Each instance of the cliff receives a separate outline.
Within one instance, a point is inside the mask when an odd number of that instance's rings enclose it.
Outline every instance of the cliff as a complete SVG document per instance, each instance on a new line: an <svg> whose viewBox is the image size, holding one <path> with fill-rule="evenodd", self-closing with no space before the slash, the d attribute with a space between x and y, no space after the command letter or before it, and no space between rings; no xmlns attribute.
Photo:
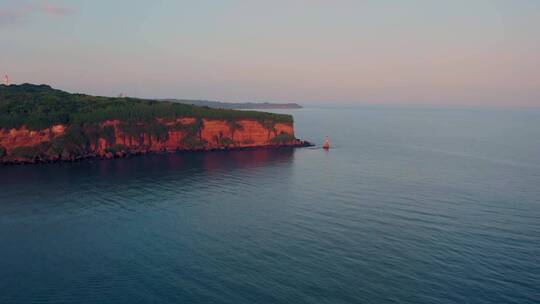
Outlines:
<svg viewBox="0 0 540 304"><path fill-rule="evenodd" d="M27 85L26 90L16 86L0 87L0 163L22 163L60 161L69 161L93 157L111 158L153 152L197 151L265 147L287 147L304 146L308 143L295 138L292 117L262 112L219 110L154 101L97 97L65 93L46 86Z"/></svg>

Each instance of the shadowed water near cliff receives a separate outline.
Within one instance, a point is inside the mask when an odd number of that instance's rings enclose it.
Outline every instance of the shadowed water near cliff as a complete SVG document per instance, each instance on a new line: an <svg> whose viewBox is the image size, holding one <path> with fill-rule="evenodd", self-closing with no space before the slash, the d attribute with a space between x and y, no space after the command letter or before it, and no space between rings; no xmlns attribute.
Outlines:
<svg viewBox="0 0 540 304"><path fill-rule="evenodd" d="M149 303L153 302L224 303L534 303L539 299L540 265L540 115L539 111L362 107L345 109L305 109L294 112L298 137L316 141L330 134L336 147L329 152L313 148L154 155L108 161L0 167L0 303Z"/></svg>

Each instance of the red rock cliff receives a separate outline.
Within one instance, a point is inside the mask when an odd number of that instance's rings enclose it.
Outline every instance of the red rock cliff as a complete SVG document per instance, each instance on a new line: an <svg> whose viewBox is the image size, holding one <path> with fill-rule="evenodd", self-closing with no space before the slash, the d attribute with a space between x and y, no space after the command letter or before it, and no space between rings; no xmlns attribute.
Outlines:
<svg viewBox="0 0 540 304"><path fill-rule="evenodd" d="M69 126L58 125L39 131L31 131L24 127L10 130L0 129L0 162L25 162L67 160L89 157L109 157L120 156L131 153L141 153L165 151L198 150L228 149L254 147L299 146L306 144L294 137L293 123L275 123L271 121L260 121L251 119L233 120L196 119L189 117L185 117L170 121L157 119L161 129L156 131L148 131L151 127L141 124L127 126L119 120L112 120L101 123L96 136L89 136L83 144L80 140L75 143L67 141L70 130Z"/></svg>

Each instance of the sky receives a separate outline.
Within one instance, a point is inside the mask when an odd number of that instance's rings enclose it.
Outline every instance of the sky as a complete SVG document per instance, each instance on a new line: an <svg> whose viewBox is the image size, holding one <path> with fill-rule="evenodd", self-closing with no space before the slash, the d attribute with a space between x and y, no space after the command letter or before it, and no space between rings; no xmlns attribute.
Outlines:
<svg viewBox="0 0 540 304"><path fill-rule="evenodd" d="M108 96L125 95L149 98L187 98L232 101L262 101L337 104L392 104L540 106L540 0L451 0L410 0L406 1L374 0L145 0L0 0L0 74L9 74L14 83L44 83L68 91Z"/></svg>

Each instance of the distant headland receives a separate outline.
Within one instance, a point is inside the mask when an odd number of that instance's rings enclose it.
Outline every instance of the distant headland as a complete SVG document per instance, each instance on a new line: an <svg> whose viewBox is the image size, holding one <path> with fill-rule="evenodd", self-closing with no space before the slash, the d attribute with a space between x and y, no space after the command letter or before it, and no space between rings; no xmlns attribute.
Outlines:
<svg viewBox="0 0 540 304"><path fill-rule="evenodd" d="M211 108L226 109L300 109L304 107L296 103L279 103L263 102L259 103L251 102L225 102L217 101L197 100L175 99L164 99L164 101L168 101L173 102L193 105L196 106L206 106Z"/></svg>
<svg viewBox="0 0 540 304"><path fill-rule="evenodd" d="M243 111L188 104L180 102L164 101L129 98L117 98L93 96L82 94L73 94L52 88L47 85L21 84L23 85L0 85L0 163L28 163L62 161L72 161L89 158L110 158L155 152L194 151L257 148L297 147L311 145L307 142L297 139L294 134L293 116L289 115L269 113L257 111Z"/></svg>

